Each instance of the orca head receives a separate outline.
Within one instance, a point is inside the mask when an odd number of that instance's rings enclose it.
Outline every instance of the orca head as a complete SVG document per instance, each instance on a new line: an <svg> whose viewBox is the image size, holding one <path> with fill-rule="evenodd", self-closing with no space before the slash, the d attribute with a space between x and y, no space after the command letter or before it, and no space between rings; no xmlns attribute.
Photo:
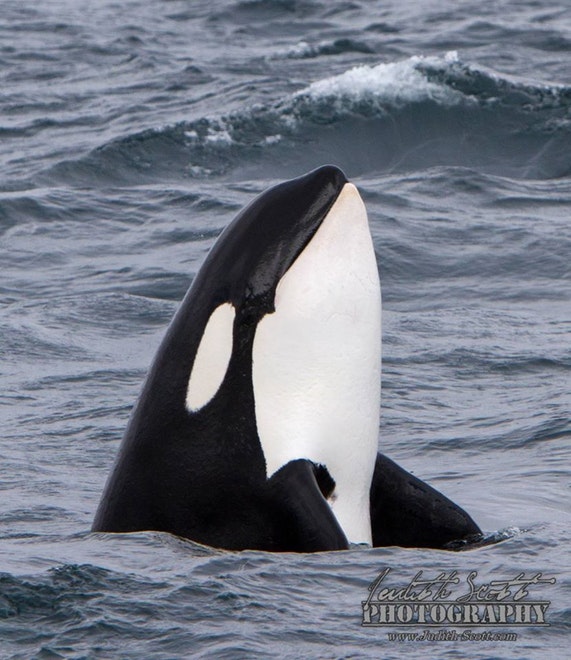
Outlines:
<svg viewBox="0 0 571 660"><path fill-rule="evenodd" d="M377 452L380 391L381 305L379 277L365 209L357 190L336 167L326 166L266 191L241 212L217 240L179 308L160 347L126 431L118 457L103 494L93 525L93 531L162 530L220 548L312 551L347 548L347 542L445 547L448 542L482 533L474 522L457 506Z"/></svg>
<svg viewBox="0 0 571 660"><path fill-rule="evenodd" d="M335 519L349 541L371 543L369 493L377 446L380 393L380 284L366 212L358 192L337 167L326 166L263 192L230 223L211 249L178 310L157 353L128 426L114 472L109 481L95 525L96 529L163 529L219 547L268 547L263 538L250 536L273 519L258 498L274 476L301 472L311 480L303 461L326 468L336 487L323 490L319 478L317 483ZM159 491L169 492L169 497L155 495Z"/></svg>

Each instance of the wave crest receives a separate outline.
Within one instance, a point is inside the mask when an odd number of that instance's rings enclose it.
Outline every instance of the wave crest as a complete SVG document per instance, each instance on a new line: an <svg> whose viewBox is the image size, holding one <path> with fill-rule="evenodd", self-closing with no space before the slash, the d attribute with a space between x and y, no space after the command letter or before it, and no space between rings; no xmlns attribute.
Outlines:
<svg viewBox="0 0 571 660"><path fill-rule="evenodd" d="M358 108L364 103L374 104L380 109L387 105L397 107L407 104L429 100L446 105L462 102L466 96L443 81L430 80L423 70L424 65L447 69L449 64L458 62L457 52L450 52L443 58L415 56L406 60L392 63L382 63L375 66L361 65L335 76L316 81L294 96L294 100L307 99L318 102L324 99L332 99L336 104L340 103Z"/></svg>
<svg viewBox="0 0 571 660"><path fill-rule="evenodd" d="M365 171L413 170L442 165L463 166L479 169L487 173L525 178L549 178L566 175L571 169L571 87L523 82L462 62L455 51L440 57L412 57L402 61L355 67L337 75L318 80L273 104L249 106L227 115L213 116L128 136L102 146L77 163L56 165L55 174L70 179L86 176L130 182L151 179L217 176L238 168L247 174L280 177L292 175L326 162L336 162L353 176Z"/></svg>

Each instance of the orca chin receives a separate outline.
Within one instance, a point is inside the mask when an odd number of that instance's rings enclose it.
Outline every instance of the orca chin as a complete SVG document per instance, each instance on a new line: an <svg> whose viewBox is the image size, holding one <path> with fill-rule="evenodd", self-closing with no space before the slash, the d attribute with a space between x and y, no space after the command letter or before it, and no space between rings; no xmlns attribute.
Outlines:
<svg viewBox="0 0 571 660"><path fill-rule="evenodd" d="M381 293L377 265L364 205L357 190L337 167L326 166L267 190L237 215L215 243L181 304L162 341L128 425L114 466L103 493L92 529L97 532L166 531L216 548L307 552L346 549L350 543L446 548L481 536L481 530L460 507L377 452L381 377Z"/></svg>

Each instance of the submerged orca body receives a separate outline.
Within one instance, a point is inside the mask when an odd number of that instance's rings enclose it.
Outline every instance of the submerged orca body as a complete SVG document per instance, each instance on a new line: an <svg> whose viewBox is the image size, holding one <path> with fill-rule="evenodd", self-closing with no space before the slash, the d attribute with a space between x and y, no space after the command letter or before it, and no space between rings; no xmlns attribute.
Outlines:
<svg viewBox="0 0 571 660"><path fill-rule="evenodd" d="M243 210L219 237L187 293L162 342L128 426L116 462L101 499L92 530L104 532L165 531L217 548L299 552L344 549L351 543L437 547L480 534L479 528L463 510L377 452L380 381L381 310L379 277L365 209L357 191L338 168L326 166L267 190Z"/></svg>

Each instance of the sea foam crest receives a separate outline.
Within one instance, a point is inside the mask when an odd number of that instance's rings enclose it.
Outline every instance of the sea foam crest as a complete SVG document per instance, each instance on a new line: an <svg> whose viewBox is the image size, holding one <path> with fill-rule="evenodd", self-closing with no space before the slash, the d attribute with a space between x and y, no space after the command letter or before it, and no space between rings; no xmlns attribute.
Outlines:
<svg viewBox="0 0 571 660"><path fill-rule="evenodd" d="M316 100L337 99L346 103L371 102L394 105L431 100L444 104L455 104L466 100L466 96L448 85L430 80L422 69L426 67L448 67L458 62L458 55L454 50L441 57L433 57L415 56L398 62L382 63L374 66L360 65L338 75L316 81L295 94L295 98L303 98Z"/></svg>
<svg viewBox="0 0 571 660"><path fill-rule="evenodd" d="M302 41L285 49L280 49L268 56L267 59L306 59L317 58L321 56L341 55L347 53L363 53L370 54L374 53L373 49L365 42L355 40L347 38L341 38L334 40L327 40L314 43L310 43Z"/></svg>

